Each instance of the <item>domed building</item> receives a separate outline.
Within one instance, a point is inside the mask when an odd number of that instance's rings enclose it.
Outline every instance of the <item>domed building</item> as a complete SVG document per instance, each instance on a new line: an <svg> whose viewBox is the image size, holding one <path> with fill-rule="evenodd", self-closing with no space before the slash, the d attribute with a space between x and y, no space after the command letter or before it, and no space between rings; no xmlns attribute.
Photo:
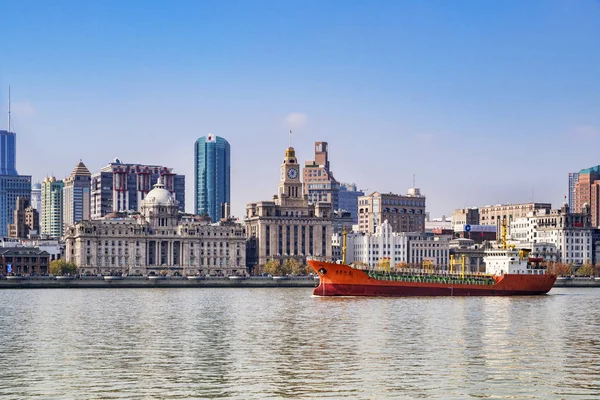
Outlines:
<svg viewBox="0 0 600 400"><path fill-rule="evenodd" d="M109 274L120 273L134 275L144 275L164 273L171 275L243 275L246 271L246 247L245 229L242 225L231 222L211 224L210 220L198 216L179 213L179 203L165 187L161 178L143 200L140 212L107 214L102 220L83 221L67 229L65 236L67 261L76 262L81 273L100 274Z"/></svg>

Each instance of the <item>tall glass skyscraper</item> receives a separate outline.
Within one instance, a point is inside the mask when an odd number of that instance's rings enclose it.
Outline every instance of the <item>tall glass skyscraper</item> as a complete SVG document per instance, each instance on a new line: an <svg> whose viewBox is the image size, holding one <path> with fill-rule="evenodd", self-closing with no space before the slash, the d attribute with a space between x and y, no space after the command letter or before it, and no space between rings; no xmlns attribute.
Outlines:
<svg viewBox="0 0 600 400"><path fill-rule="evenodd" d="M208 135L197 140L195 144L195 213L201 215L209 215L213 222L217 222L224 216L222 213L222 206L230 203L230 144L223 138L209 133Z"/></svg>
<svg viewBox="0 0 600 400"><path fill-rule="evenodd" d="M31 195L31 176L18 175L16 168L16 133L4 130L0 130L0 236L6 236L8 224L12 223L18 197L26 198L29 202Z"/></svg>
<svg viewBox="0 0 600 400"><path fill-rule="evenodd" d="M10 132L5 130L0 130L0 175L17 175L16 166L16 136L14 132Z"/></svg>

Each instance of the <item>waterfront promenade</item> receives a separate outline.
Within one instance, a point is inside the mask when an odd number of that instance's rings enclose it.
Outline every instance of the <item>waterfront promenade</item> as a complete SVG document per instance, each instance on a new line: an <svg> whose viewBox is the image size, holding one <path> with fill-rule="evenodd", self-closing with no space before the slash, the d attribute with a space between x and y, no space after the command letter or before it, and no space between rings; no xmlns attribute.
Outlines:
<svg viewBox="0 0 600 400"><path fill-rule="evenodd" d="M61 276L57 277L49 276L19 277L10 276L0 278L0 289L9 289L20 288L24 289L71 288L150 288L154 287L175 288L222 288L233 287L256 288L299 287L314 287L318 286L318 280L311 276L289 277L263 277L259 276L243 277L236 276L232 277L156 277L134 276L125 277L117 276L70 277Z"/></svg>

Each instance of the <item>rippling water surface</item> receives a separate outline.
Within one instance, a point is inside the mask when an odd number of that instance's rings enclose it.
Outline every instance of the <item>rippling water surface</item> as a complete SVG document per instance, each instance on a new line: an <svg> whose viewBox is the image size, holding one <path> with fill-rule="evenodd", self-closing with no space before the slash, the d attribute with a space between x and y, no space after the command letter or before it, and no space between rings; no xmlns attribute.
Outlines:
<svg viewBox="0 0 600 400"><path fill-rule="evenodd" d="M525 399L600 398L600 289L553 289L548 296L493 298L312 298L310 289L214 289L0 290L0 398L216 398L249 399L286 398L339 399L462 398Z"/></svg>

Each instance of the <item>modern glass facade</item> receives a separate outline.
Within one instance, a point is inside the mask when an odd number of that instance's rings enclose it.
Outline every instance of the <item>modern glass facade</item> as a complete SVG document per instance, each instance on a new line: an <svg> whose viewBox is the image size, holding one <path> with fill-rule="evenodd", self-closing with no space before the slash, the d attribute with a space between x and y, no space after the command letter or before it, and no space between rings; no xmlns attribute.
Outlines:
<svg viewBox="0 0 600 400"><path fill-rule="evenodd" d="M30 201L31 197L31 176L9 175L0 175L0 236L7 236L8 230L8 224L13 223L14 210L16 209L16 205L17 197L21 197Z"/></svg>
<svg viewBox="0 0 600 400"><path fill-rule="evenodd" d="M223 216L221 212L221 205L224 203L230 203L230 145L225 138L210 134L197 140L195 144L195 213L201 215L209 215L212 221L219 221Z"/></svg>
<svg viewBox="0 0 600 400"><path fill-rule="evenodd" d="M0 175L18 175L16 168L16 137L15 133L4 130L0 130Z"/></svg>
<svg viewBox="0 0 600 400"><path fill-rule="evenodd" d="M577 182L579 181L579 173L569 173L569 181L568 200L568 204L571 211L571 212L579 212L579 210L575 211L574 211L575 203L575 197L576 193L575 191Z"/></svg>
<svg viewBox="0 0 600 400"><path fill-rule="evenodd" d="M352 183L340 183L340 189L338 197L339 204L338 208L341 210L346 211L351 213L352 219L354 224L358 224L358 197L364 196L364 192L357 189L356 185Z"/></svg>

